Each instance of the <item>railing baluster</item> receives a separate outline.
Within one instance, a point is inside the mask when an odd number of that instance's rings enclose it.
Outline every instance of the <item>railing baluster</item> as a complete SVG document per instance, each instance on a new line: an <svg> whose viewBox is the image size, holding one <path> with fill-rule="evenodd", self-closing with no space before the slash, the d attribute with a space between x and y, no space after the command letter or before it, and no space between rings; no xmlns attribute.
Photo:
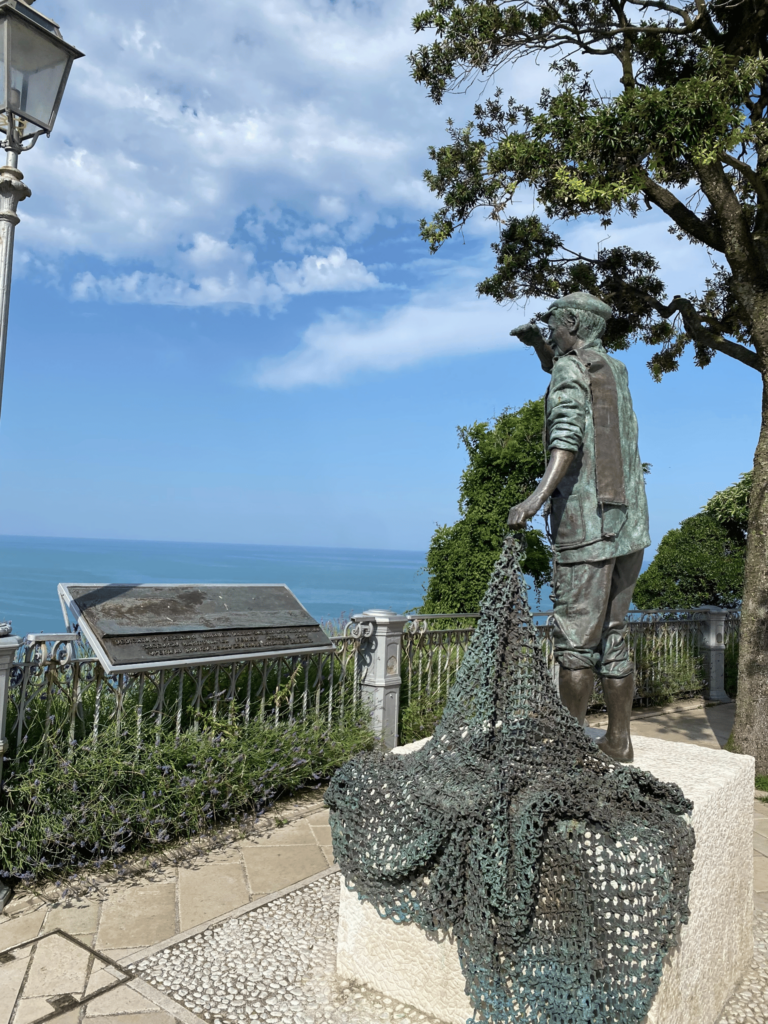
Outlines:
<svg viewBox="0 0 768 1024"><path fill-rule="evenodd" d="M182 667L179 671L179 682L177 694L177 706L175 720L175 745L179 744L181 732L183 705L184 671Z"/></svg>
<svg viewBox="0 0 768 1024"><path fill-rule="evenodd" d="M246 698L244 710L244 721L246 725L250 722L250 714L252 689L253 661L249 661L248 663L246 693Z"/></svg>

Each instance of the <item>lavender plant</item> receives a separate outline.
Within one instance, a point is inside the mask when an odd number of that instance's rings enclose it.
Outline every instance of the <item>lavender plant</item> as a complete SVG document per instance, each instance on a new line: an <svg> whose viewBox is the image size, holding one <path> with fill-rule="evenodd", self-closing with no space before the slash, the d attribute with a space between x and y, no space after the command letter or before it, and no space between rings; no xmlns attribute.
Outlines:
<svg viewBox="0 0 768 1024"><path fill-rule="evenodd" d="M366 713L358 708L330 725L326 717L314 716L276 726L259 721L228 724L209 716L198 732L158 735L146 746L134 745L124 731L100 734L97 746L86 740L63 750L41 743L13 765L7 760L0 815L0 879L37 881L82 869L113 865L127 852L153 851L173 841L206 833L224 824L260 816L279 794L325 780L353 754L374 744Z"/></svg>

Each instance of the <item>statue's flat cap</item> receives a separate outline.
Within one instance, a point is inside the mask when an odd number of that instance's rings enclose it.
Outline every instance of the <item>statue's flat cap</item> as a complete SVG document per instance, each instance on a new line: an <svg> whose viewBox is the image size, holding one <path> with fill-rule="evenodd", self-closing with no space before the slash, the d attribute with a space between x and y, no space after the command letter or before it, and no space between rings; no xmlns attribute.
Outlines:
<svg viewBox="0 0 768 1024"><path fill-rule="evenodd" d="M585 292L574 292L555 300L549 305L549 310L560 308L577 309L597 314L607 321L612 315L612 310L608 305L592 294Z"/></svg>

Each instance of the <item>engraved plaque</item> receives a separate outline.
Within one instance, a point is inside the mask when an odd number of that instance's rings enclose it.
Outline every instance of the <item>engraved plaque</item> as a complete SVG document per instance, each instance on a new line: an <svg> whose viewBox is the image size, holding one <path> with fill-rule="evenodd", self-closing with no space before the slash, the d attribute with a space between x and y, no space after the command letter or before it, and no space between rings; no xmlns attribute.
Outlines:
<svg viewBox="0 0 768 1024"><path fill-rule="evenodd" d="M178 585L60 584L58 589L62 603L95 652L106 671L147 669L175 665L244 660L279 654L294 654L334 650L333 645L318 624L285 585L238 585L194 584Z"/></svg>

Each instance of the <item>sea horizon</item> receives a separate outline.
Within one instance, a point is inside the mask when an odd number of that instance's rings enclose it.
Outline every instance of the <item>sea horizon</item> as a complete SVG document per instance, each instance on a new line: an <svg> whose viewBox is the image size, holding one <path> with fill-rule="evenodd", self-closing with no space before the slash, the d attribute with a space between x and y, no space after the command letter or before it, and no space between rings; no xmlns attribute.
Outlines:
<svg viewBox="0 0 768 1024"><path fill-rule="evenodd" d="M228 583L285 584L319 622L338 623L357 613L376 608L403 614L420 608L428 578L425 569L426 553L412 550L291 545L244 544L224 542L134 540L14 535L0 535L0 621L11 621L14 634L23 635L36 632L61 632L65 626L57 592L57 584L94 583ZM529 587L532 606L549 607L549 588L544 588L540 605Z"/></svg>

